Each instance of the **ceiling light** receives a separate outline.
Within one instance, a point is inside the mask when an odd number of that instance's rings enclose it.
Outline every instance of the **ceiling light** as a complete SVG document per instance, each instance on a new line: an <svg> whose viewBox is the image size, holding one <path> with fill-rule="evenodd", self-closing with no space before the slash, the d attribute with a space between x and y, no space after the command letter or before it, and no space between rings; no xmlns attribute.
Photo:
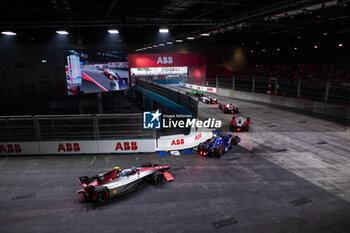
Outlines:
<svg viewBox="0 0 350 233"><path fill-rule="evenodd" d="M298 36L297 39L301 39L301 36Z"/></svg>
<svg viewBox="0 0 350 233"><path fill-rule="evenodd" d="M56 31L56 33L61 35L65 35L70 34L66 31Z"/></svg>
<svg viewBox="0 0 350 233"><path fill-rule="evenodd" d="M158 47L158 45L153 45L153 47Z"/></svg>
<svg viewBox="0 0 350 233"><path fill-rule="evenodd" d="M201 36L210 36L210 34L208 33L202 33Z"/></svg>
<svg viewBox="0 0 350 233"><path fill-rule="evenodd" d="M340 43L339 42L338 47L343 47L343 45L344 44Z"/></svg>
<svg viewBox="0 0 350 233"><path fill-rule="evenodd" d="M195 38L193 37L188 37L185 39L192 40Z"/></svg>
<svg viewBox="0 0 350 233"><path fill-rule="evenodd" d="M277 48L277 51L280 51L280 48Z"/></svg>
<svg viewBox="0 0 350 233"><path fill-rule="evenodd" d="M107 31L111 34L119 34L119 31L116 29L111 29Z"/></svg>
<svg viewBox="0 0 350 233"><path fill-rule="evenodd" d="M16 33L14 32L8 31L5 31L1 32L2 34L12 36L16 35Z"/></svg>
<svg viewBox="0 0 350 233"><path fill-rule="evenodd" d="M153 47L151 46L146 47L149 49L150 49Z"/></svg>
<svg viewBox="0 0 350 233"><path fill-rule="evenodd" d="M160 31L158 32L163 33L168 33L170 31L168 29L164 28L158 30Z"/></svg>
<svg viewBox="0 0 350 233"><path fill-rule="evenodd" d="M159 44L159 46L164 46L166 44L161 43L163 44Z"/></svg>
<svg viewBox="0 0 350 233"><path fill-rule="evenodd" d="M173 44L173 42L165 42L168 44Z"/></svg>
<svg viewBox="0 0 350 233"><path fill-rule="evenodd" d="M319 47L316 45L314 45L314 49L317 49Z"/></svg>
<svg viewBox="0 0 350 233"><path fill-rule="evenodd" d="M179 39L177 40L175 41L177 42L183 42L183 40Z"/></svg>
<svg viewBox="0 0 350 233"><path fill-rule="evenodd" d="M325 33L322 34L325 36L329 35L325 32Z"/></svg>
<svg viewBox="0 0 350 233"><path fill-rule="evenodd" d="M294 46L294 50L297 50L299 48L295 47Z"/></svg>

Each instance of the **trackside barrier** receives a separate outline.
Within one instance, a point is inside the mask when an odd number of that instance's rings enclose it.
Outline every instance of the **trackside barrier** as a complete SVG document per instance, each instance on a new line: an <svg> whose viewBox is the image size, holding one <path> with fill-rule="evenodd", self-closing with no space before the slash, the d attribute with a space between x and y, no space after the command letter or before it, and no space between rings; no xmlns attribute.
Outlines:
<svg viewBox="0 0 350 233"><path fill-rule="evenodd" d="M213 133L211 132L193 132L188 135L178 134L180 135L164 136L160 137L157 141L157 144L156 151L162 151L181 150L195 147L198 146L200 142L201 143L213 137Z"/></svg>
<svg viewBox="0 0 350 233"><path fill-rule="evenodd" d="M156 139L127 139L123 140L85 140L56 141L48 141L16 142L0 142L0 155L18 155L22 154L29 155L52 154L87 154L110 153L124 153L155 152Z"/></svg>
<svg viewBox="0 0 350 233"><path fill-rule="evenodd" d="M144 152L146 153L158 151L162 151L181 150L196 147L200 143L201 143L213 137L213 132L193 132L188 135L178 134L180 135L164 136L157 139L136 139L114 140L94 140L48 141L16 142L0 142L0 155L29 155L52 154L88 154L111 153L140 153Z"/></svg>
<svg viewBox="0 0 350 233"><path fill-rule="evenodd" d="M217 91L217 88L211 87L201 86L192 84L184 83L183 87L184 85L184 87L196 90L205 91L203 92L215 93L216 95Z"/></svg>

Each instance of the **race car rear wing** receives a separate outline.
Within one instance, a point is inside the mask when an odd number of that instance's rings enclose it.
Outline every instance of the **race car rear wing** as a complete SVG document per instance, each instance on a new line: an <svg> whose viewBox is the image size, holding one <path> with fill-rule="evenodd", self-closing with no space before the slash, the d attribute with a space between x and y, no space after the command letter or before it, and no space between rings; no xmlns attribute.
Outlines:
<svg viewBox="0 0 350 233"><path fill-rule="evenodd" d="M86 184L87 185L89 184L94 180L87 176L83 176L78 178L80 183L82 184Z"/></svg>

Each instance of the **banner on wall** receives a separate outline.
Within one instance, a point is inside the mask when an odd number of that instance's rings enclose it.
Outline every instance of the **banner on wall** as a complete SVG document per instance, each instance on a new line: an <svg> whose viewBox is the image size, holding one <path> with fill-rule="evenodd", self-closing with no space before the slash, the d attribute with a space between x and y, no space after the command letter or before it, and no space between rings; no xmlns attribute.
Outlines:
<svg viewBox="0 0 350 233"><path fill-rule="evenodd" d="M217 89L213 87L202 86L191 84L184 83L184 87L188 88L202 91L206 92L215 93L215 94L217 93Z"/></svg>
<svg viewBox="0 0 350 233"><path fill-rule="evenodd" d="M38 142L0 142L0 155L18 155L22 154L31 155L39 155L40 153Z"/></svg>
<svg viewBox="0 0 350 233"><path fill-rule="evenodd" d="M43 141L39 142L39 145L41 154L94 154L98 153L97 144L98 143L94 140L90 140L92 141L52 141L46 142L48 141Z"/></svg>
<svg viewBox="0 0 350 233"><path fill-rule="evenodd" d="M158 145L156 149L158 151L162 151L181 150L191 148L198 146L200 142L201 143L213 137L213 133L211 132L194 132L196 133L191 133L188 135L176 135L160 137L157 141L157 145Z"/></svg>
<svg viewBox="0 0 350 233"><path fill-rule="evenodd" d="M151 152L155 152L155 146L156 140L154 139L128 139L126 140L103 140L97 141L99 150L99 153L126 153Z"/></svg>

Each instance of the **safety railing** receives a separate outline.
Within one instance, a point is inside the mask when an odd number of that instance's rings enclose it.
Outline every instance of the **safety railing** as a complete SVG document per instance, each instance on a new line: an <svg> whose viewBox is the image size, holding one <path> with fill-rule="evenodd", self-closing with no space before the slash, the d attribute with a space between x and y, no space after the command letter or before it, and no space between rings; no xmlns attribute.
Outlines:
<svg viewBox="0 0 350 233"><path fill-rule="evenodd" d="M81 115L46 115L24 116L12 116L0 117L0 142L23 141L38 141L67 140L95 140L102 139L147 138L155 138L155 132L152 130L143 130L142 113L133 113L131 114L113 114Z"/></svg>
<svg viewBox="0 0 350 233"><path fill-rule="evenodd" d="M229 76L225 75L216 75L216 77L208 78L205 80L188 77L188 83L199 85L236 90L237 91L260 93L272 95L296 98L305 99L313 101L332 103L346 105L350 105L350 79L348 83L339 83L331 81L312 80L301 80L295 79L291 80L281 79L274 77L261 77L253 76L233 75Z"/></svg>

